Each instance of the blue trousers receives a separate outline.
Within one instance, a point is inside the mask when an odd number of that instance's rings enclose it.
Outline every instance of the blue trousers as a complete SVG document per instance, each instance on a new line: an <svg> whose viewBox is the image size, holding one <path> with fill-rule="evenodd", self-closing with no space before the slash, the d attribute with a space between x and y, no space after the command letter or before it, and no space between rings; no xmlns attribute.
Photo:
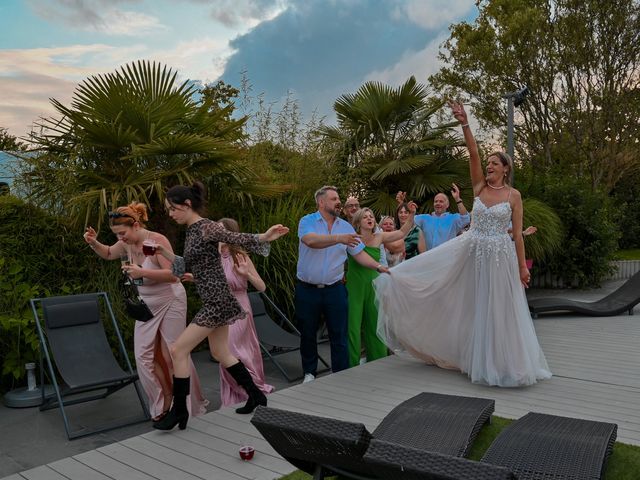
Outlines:
<svg viewBox="0 0 640 480"><path fill-rule="evenodd" d="M348 310L347 291L345 285L341 283L330 287L321 289L310 287L297 283L295 291L295 313L298 327L301 333L300 353L301 353L303 372L316 375L318 359L317 342L317 332L320 318L323 314L327 326L330 342L332 371L337 372L348 368Z"/></svg>

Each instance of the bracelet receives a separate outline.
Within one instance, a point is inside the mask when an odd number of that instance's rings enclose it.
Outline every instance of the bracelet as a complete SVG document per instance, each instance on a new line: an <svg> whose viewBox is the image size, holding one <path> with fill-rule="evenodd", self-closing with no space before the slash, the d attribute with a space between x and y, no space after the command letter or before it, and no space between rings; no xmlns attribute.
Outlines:
<svg viewBox="0 0 640 480"><path fill-rule="evenodd" d="M376 267L376 272L380 273L379 272L379 269L383 266L380 264L379 263Z"/></svg>
<svg viewBox="0 0 640 480"><path fill-rule="evenodd" d="M461 126L462 128L469 127L469 125L467 122L466 124L462 124Z"/></svg>
<svg viewBox="0 0 640 480"><path fill-rule="evenodd" d="M456 204L464 203L463 202L463 200L461 199L457 201L456 200Z"/></svg>

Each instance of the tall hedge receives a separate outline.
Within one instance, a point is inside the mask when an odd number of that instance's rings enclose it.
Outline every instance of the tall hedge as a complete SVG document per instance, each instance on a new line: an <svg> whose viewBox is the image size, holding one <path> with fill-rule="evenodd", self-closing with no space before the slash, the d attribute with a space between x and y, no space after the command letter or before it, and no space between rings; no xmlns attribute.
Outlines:
<svg viewBox="0 0 640 480"><path fill-rule="evenodd" d="M0 196L0 363L2 367L0 374L0 391L4 392L24 383L24 363L37 360L39 345L29 299L37 297L101 291L106 291L110 294L122 332L128 344L132 345L133 322L124 315L119 302L113 300L117 295L118 266L115 261L110 265L96 257L82 239L82 232L72 229L63 218L57 218L13 196Z"/></svg>

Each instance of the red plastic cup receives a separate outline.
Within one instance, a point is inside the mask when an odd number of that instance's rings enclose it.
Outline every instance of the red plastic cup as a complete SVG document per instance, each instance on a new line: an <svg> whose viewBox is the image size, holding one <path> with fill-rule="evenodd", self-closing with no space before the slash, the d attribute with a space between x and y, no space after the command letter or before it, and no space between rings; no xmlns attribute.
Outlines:
<svg viewBox="0 0 640 480"><path fill-rule="evenodd" d="M239 454L241 459L245 461L250 461L253 457L255 452L255 448L251 446L242 446L239 450Z"/></svg>

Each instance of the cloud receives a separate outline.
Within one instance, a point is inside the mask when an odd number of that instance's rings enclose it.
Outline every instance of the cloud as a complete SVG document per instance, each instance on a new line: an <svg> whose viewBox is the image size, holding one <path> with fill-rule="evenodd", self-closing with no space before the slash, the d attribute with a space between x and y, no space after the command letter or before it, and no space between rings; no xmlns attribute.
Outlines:
<svg viewBox="0 0 640 480"><path fill-rule="evenodd" d="M227 42L217 38L205 37L188 41L180 42L173 48L169 50L159 50L148 52L145 58L159 61L177 70L182 78L196 80L200 80L204 82L213 81L222 75L227 57L231 52Z"/></svg>
<svg viewBox="0 0 640 480"><path fill-rule="evenodd" d="M42 116L57 115L49 99L54 98L68 105L78 83L90 76L114 71L124 64L143 59L160 62L178 71L179 81L189 79L212 80L220 76L224 67L223 60L229 52L227 43L218 39L206 37L178 43L174 48L152 50L142 44L132 45L126 48L97 44L50 48L0 50L0 90L3 94L0 98L0 126L8 128L13 135L23 136L35 120Z"/></svg>
<svg viewBox="0 0 640 480"><path fill-rule="evenodd" d="M458 21L463 17L469 14L474 7L474 3L467 0L429 0L427 7L424 0L410 0L397 7L408 19L428 30L439 30L453 22Z"/></svg>
<svg viewBox="0 0 640 480"><path fill-rule="evenodd" d="M263 21L273 18L283 11L287 6L289 2L286 0L190 0L194 3L210 5L211 18L220 23L228 27L233 27L244 26L252 27Z"/></svg>
<svg viewBox="0 0 640 480"><path fill-rule="evenodd" d="M30 130L30 126L41 116L52 116L57 114L48 99L55 98L63 103L68 104L78 82L89 76L110 71L113 67L139 55L141 46L133 46L126 48L119 48L100 44L51 48L0 50L0 90L3 94L0 98L0 125L8 128L13 135L22 136Z"/></svg>
<svg viewBox="0 0 640 480"><path fill-rule="evenodd" d="M29 132L37 119L42 116L52 116L56 113L48 98L54 97L66 104L70 101L71 94L76 84L75 82L45 75L31 74L20 74L13 76L0 76L0 90L4 92L0 99L0 125L7 128L10 134L17 136L22 136Z"/></svg>
<svg viewBox="0 0 640 480"><path fill-rule="evenodd" d="M446 40L447 36L443 34L435 38L422 49L415 51L406 51L399 60L394 64L385 69L373 71L365 76L365 81L378 81L392 85L399 85L403 83L413 74L419 82L426 83L429 76L438 72L442 65L438 59L439 45Z"/></svg>
<svg viewBox="0 0 640 480"><path fill-rule="evenodd" d="M144 36L150 33L167 29L157 17L141 12L117 9L115 5L119 3L138 3L134 0L28 0L31 9L38 15L47 20L60 22L66 25L86 30L112 35L135 36Z"/></svg>
<svg viewBox="0 0 640 480"><path fill-rule="evenodd" d="M384 71L390 79L406 73L406 77L417 72L407 71L421 63L416 59L410 61L412 55L417 55L439 37L439 32L429 32L402 9L403 2L395 0L345 0L323 1L296 2L270 21L266 21L230 43L235 52L229 57L223 78L227 82L237 85L239 72L246 70L256 93L265 92L272 99L278 99L291 90L295 92L303 110L309 112L315 108L323 115L332 115L332 104L341 94L355 90L376 71L382 78ZM392 70L400 58L406 58L407 64L398 66L394 74ZM430 2L421 2L425 9L431 11Z"/></svg>

